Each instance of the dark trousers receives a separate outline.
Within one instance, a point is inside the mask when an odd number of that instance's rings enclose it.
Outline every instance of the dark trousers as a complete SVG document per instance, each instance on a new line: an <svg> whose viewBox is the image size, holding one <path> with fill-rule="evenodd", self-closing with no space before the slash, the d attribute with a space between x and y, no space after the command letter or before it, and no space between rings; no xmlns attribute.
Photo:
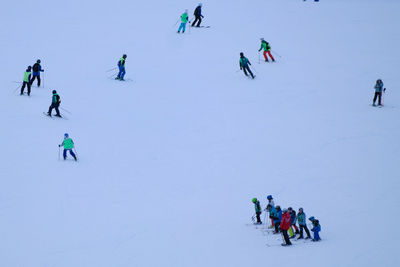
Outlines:
<svg viewBox="0 0 400 267"><path fill-rule="evenodd" d="M34 75L31 80L30 83L30 85L32 85L34 80L35 80L36 77L37 79L38 83L37 81L37 86L40 87L40 83L41 81L40 76L36 76Z"/></svg>
<svg viewBox="0 0 400 267"><path fill-rule="evenodd" d="M249 67L250 66L247 66L243 67L244 74L247 76L248 76L247 71L249 72L252 78L254 78L254 76Z"/></svg>
<svg viewBox="0 0 400 267"><path fill-rule="evenodd" d="M59 109L59 104L55 103L52 103L49 108L48 113L50 116L53 109L53 107L56 111L56 113L59 117L60 115L60 113L58 107Z"/></svg>
<svg viewBox="0 0 400 267"><path fill-rule="evenodd" d="M280 222L276 222L274 223L275 231L277 234L279 231Z"/></svg>
<svg viewBox="0 0 400 267"><path fill-rule="evenodd" d="M27 86L28 94L29 97L31 90L31 86L30 82L26 82L24 81L21 88L21 92L20 94L22 95L24 91L25 86Z"/></svg>
<svg viewBox="0 0 400 267"><path fill-rule="evenodd" d="M284 236L284 241L285 241L287 245L291 245L291 243L289 239L288 232L287 230L282 230L283 238Z"/></svg>
<svg viewBox="0 0 400 267"><path fill-rule="evenodd" d="M257 212L256 215L257 223L262 223L260 217L261 213L259 212Z"/></svg>
<svg viewBox="0 0 400 267"><path fill-rule="evenodd" d="M197 27L199 27L202 21L202 20L201 16L195 16L195 20L193 21L192 26L193 28L195 26L196 22L198 22L196 26Z"/></svg>
<svg viewBox="0 0 400 267"><path fill-rule="evenodd" d="M309 229L308 229L307 225L299 225L300 227L300 238L304 237L303 236L303 229L304 229L306 233L308 238L311 238Z"/></svg>
<svg viewBox="0 0 400 267"><path fill-rule="evenodd" d="M72 157L76 160L76 156L72 149L64 149L63 152L63 156L64 160L66 159L67 155L67 151L69 151Z"/></svg>
<svg viewBox="0 0 400 267"><path fill-rule="evenodd" d="M377 97L378 99L378 105L381 105L381 100L382 92L375 92L374 98L373 100L373 104L375 104Z"/></svg>

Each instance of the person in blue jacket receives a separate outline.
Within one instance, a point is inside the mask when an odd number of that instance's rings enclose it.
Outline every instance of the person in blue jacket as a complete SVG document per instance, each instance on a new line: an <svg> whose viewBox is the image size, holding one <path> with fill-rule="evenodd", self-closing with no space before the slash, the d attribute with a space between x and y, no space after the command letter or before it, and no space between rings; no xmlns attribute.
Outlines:
<svg viewBox="0 0 400 267"><path fill-rule="evenodd" d="M31 86L36 77L37 79L37 86L40 87L41 80L40 77L40 72L44 72L44 71L41 67L40 62L41 64L41 60L39 58L36 63L33 65L32 70L32 79L30 81Z"/></svg>
<svg viewBox="0 0 400 267"><path fill-rule="evenodd" d="M270 219L272 219L274 224L275 231L274 232L275 234L279 233L279 227L282 215L282 211L280 209L279 205L278 207L277 205L275 209L275 207L270 204L268 204L266 209L268 210ZM279 208L279 213L278 211L276 208L278 208Z"/></svg>
<svg viewBox="0 0 400 267"><path fill-rule="evenodd" d="M387 89L382 87L384 87L384 85L381 79L378 79L376 82L375 87L374 85L375 92L373 100L373 106L376 106L375 103L378 97L378 106L382 106L381 100L382 98L382 92L385 92L386 90Z"/></svg>
<svg viewBox="0 0 400 267"><path fill-rule="evenodd" d="M202 18L204 18L204 17L201 12L202 4L203 3L199 3L199 4L196 8L194 12L195 19L192 24L191 26L194 27L196 23L197 21L197 23L196 27L200 27L201 21L202 23Z"/></svg>
<svg viewBox="0 0 400 267"><path fill-rule="evenodd" d="M118 64L119 72L116 78L115 79L123 81L124 80L124 76L126 72L125 69L125 63L127 56L125 53L120 59L118 62Z"/></svg>
<svg viewBox="0 0 400 267"><path fill-rule="evenodd" d="M310 230L313 232L314 236L315 237L311 240L313 241L317 241L321 240L320 235L319 237L319 233L321 230L321 224L320 226L319 221L312 216L308 219L312 222L313 228Z"/></svg>

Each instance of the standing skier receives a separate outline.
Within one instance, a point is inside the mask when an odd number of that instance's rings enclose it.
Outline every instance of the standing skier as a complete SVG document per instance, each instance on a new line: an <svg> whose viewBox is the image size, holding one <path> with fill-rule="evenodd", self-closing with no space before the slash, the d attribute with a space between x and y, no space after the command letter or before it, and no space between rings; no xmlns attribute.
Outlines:
<svg viewBox="0 0 400 267"><path fill-rule="evenodd" d="M261 40L261 46L259 50L258 49L259 53L262 49L264 50L263 54L265 59L265 62L269 62L268 59L267 54L268 54L274 63L275 60L271 53L271 47L269 43L264 40L264 38L259 39Z"/></svg>
<svg viewBox="0 0 400 267"><path fill-rule="evenodd" d="M300 229L300 237L299 235L298 239L303 239L303 228L308 236L304 239L308 239L311 238L309 230L306 223L306 215L303 210L303 208L299 208L298 214L297 215L297 219Z"/></svg>
<svg viewBox="0 0 400 267"><path fill-rule="evenodd" d="M376 85L374 86L375 92L373 100L373 106L377 106L375 104L377 97L378 99L378 106L382 106L381 101L382 96L382 92L385 92L386 90L386 88L383 88L384 85L381 79L379 79L376 81Z"/></svg>
<svg viewBox="0 0 400 267"><path fill-rule="evenodd" d="M239 66L240 64L240 69L243 70L245 75L248 76L247 71L249 72L253 80L254 78L254 76L249 67L249 65L251 65L250 61L244 56L243 52L241 52L240 55Z"/></svg>
<svg viewBox="0 0 400 267"><path fill-rule="evenodd" d="M65 161L67 157L67 153L69 150L69 152L76 162L77 160L77 158L74 152L73 153L74 144L73 140L70 138L69 137L68 133L65 133L64 135L64 139L62 143L62 144L59 145L59 147L63 146L64 148L63 153L63 157Z"/></svg>
<svg viewBox="0 0 400 267"><path fill-rule="evenodd" d="M270 206L275 207L274 201L272 195L268 195L267 197L268 203L268 205L272 205ZM271 226L268 228L274 228L274 221L271 217ZM268 208L264 209L267 210L267 209Z"/></svg>
<svg viewBox="0 0 400 267"><path fill-rule="evenodd" d="M274 206L273 206L269 204L267 205L267 209L269 213L269 218L273 221L275 229L274 233L276 234L279 233L279 215L277 211Z"/></svg>
<svg viewBox="0 0 400 267"><path fill-rule="evenodd" d="M37 79L37 86L40 87L41 80L40 77L40 72L44 72L44 71L41 67L40 62L41 64L41 60L39 58L35 64L34 64L32 69L33 71L32 75L32 79L30 81L31 86L36 77Z"/></svg>
<svg viewBox="0 0 400 267"><path fill-rule="evenodd" d="M197 22L198 22L196 26L196 27L200 27L201 21L202 23L202 18L204 18L204 17L201 12L202 4L203 3L199 3L194 12L195 19L192 24L191 26L194 27L196 23Z"/></svg>
<svg viewBox="0 0 400 267"><path fill-rule="evenodd" d="M25 86L27 86L28 94L28 96L30 96L31 88L30 80L31 76L31 66L28 66L24 74L23 83L21 89L20 95L23 95Z"/></svg>
<svg viewBox="0 0 400 267"><path fill-rule="evenodd" d="M320 230L321 232L321 227L318 220L317 219L316 220L313 216L308 219L312 222L313 228L310 230L313 232L314 236L315 237L311 240L313 241L317 241L321 240L320 236L319 235Z"/></svg>
<svg viewBox="0 0 400 267"><path fill-rule="evenodd" d="M258 198L253 198L252 201L254 203L255 207L255 212L257 221L256 224L262 224L262 222L260 218L261 213L261 209L260 202L256 199Z"/></svg>
<svg viewBox="0 0 400 267"><path fill-rule="evenodd" d="M186 28L186 25L189 19L188 12L187 8L184 13L181 15L180 20L181 18L181 23L178 30L178 32L179 34L182 29L182 33L184 33Z"/></svg>
<svg viewBox="0 0 400 267"><path fill-rule="evenodd" d="M54 116L61 117L59 110L59 106L61 102L60 96L58 95L56 90L53 90L52 93L52 101L48 111L47 115L51 117L51 115L53 108L56 110L56 115Z"/></svg>
<svg viewBox="0 0 400 267"><path fill-rule="evenodd" d="M295 234L299 234L299 230L297 226L296 227L297 218L295 210L294 210L290 207L289 206L288 210L290 214L291 218L291 225L289 230L290 234L290 238L293 238L297 235ZM294 227L295 231L293 229Z"/></svg>
<svg viewBox="0 0 400 267"><path fill-rule="evenodd" d="M280 225L280 228L284 238L285 243L282 244L282 246L285 246L292 245L289 239L288 232L289 227L290 229L291 223L291 217L289 211L286 209L284 209L282 219L282 221Z"/></svg>
<svg viewBox="0 0 400 267"><path fill-rule="evenodd" d="M120 59L118 62L118 66L119 70L118 76L115 79L119 80L124 81L124 76L126 72L125 69L125 63L127 56L125 53Z"/></svg>

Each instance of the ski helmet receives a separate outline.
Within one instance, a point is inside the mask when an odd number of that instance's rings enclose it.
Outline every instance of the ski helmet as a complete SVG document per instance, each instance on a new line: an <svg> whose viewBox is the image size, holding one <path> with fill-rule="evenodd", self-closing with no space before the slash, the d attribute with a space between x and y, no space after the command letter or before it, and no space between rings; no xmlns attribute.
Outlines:
<svg viewBox="0 0 400 267"><path fill-rule="evenodd" d="M260 38L261 41L264 41L264 38Z"/></svg>
<svg viewBox="0 0 400 267"><path fill-rule="evenodd" d="M122 54L124 55L122 56L124 59L128 57L127 56L126 54Z"/></svg>
<svg viewBox="0 0 400 267"><path fill-rule="evenodd" d="M268 195L267 198L268 200L272 200L273 199L272 195Z"/></svg>
<svg viewBox="0 0 400 267"><path fill-rule="evenodd" d="M281 209L279 205L277 205L276 208L278 210L280 210Z"/></svg>
<svg viewBox="0 0 400 267"><path fill-rule="evenodd" d="M288 210L291 211L293 210L292 207L289 207Z"/></svg>
<svg viewBox="0 0 400 267"><path fill-rule="evenodd" d="M27 68L28 70L32 70L30 69L33 67L29 66Z"/></svg>
<svg viewBox="0 0 400 267"><path fill-rule="evenodd" d="M283 209L283 213L289 212L288 211L288 209Z"/></svg>
<svg viewBox="0 0 400 267"><path fill-rule="evenodd" d="M37 63L41 63L41 60L39 59L38 58Z"/></svg>
<svg viewBox="0 0 400 267"><path fill-rule="evenodd" d="M69 136L68 132L67 134L66 132L64 135L64 138L68 138Z"/></svg>
<svg viewBox="0 0 400 267"><path fill-rule="evenodd" d="M314 215L313 217L312 215L309 219L310 221L314 221L315 219Z"/></svg>
<svg viewBox="0 0 400 267"><path fill-rule="evenodd" d="M240 56L243 57L244 56L243 52L240 52Z"/></svg>
<svg viewBox="0 0 400 267"><path fill-rule="evenodd" d="M55 94L58 92L55 90L53 90L52 93Z"/></svg>
<svg viewBox="0 0 400 267"><path fill-rule="evenodd" d="M299 211L302 212L303 212L303 208L299 208Z"/></svg>
<svg viewBox="0 0 400 267"><path fill-rule="evenodd" d="M257 198L253 198L252 201L254 203L258 202L257 201Z"/></svg>

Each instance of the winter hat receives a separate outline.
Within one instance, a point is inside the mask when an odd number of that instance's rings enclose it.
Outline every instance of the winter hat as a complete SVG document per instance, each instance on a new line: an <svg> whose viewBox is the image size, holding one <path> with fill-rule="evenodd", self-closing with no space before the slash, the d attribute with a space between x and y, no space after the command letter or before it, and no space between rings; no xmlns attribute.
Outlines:
<svg viewBox="0 0 400 267"><path fill-rule="evenodd" d="M58 92L55 90L53 90L52 93L55 94Z"/></svg>
<svg viewBox="0 0 400 267"><path fill-rule="evenodd" d="M31 70L31 66L28 66L27 69L30 70Z"/></svg>
<svg viewBox="0 0 400 267"><path fill-rule="evenodd" d="M257 201L257 198L253 198L252 201L254 203L258 202Z"/></svg>
<svg viewBox="0 0 400 267"><path fill-rule="evenodd" d="M273 199L272 195L268 195L267 198L268 200L272 200Z"/></svg>
<svg viewBox="0 0 400 267"><path fill-rule="evenodd" d="M243 52L241 52L240 55L242 58L244 56Z"/></svg>
<svg viewBox="0 0 400 267"><path fill-rule="evenodd" d="M38 58L37 63L41 63L41 60L39 59Z"/></svg>
<svg viewBox="0 0 400 267"><path fill-rule="evenodd" d="M64 135L64 138L68 138L69 136L68 132L67 134L66 132Z"/></svg>

